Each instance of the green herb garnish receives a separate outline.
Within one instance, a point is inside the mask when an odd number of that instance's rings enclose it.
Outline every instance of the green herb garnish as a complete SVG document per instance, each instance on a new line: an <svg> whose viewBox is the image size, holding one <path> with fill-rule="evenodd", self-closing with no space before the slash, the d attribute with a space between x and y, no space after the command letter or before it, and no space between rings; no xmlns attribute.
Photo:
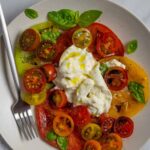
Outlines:
<svg viewBox="0 0 150 150"><path fill-rule="evenodd" d="M60 149L63 150L67 150L67 148L68 142L66 137L64 137L58 136L57 139L57 144L58 144Z"/></svg>
<svg viewBox="0 0 150 150"><path fill-rule="evenodd" d="M103 63L101 64L100 65L100 70L102 75L104 75L107 70L108 70L108 66L104 63Z"/></svg>
<svg viewBox="0 0 150 150"><path fill-rule="evenodd" d="M47 30L43 32L42 31L41 38L43 40L48 40L52 42L52 43L56 43L57 38L60 36L60 32L59 31L55 31Z"/></svg>
<svg viewBox="0 0 150 150"><path fill-rule="evenodd" d="M84 27L88 26L99 18L102 13L101 11L97 10L89 10L84 12L80 15L78 24L82 27Z"/></svg>
<svg viewBox="0 0 150 150"><path fill-rule="evenodd" d="M57 138L57 136L54 131L51 131L47 133L47 139L50 141L56 140Z"/></svg>
<svg viewBox="0 0 150 150"><path fill-rule="evenodd" d="M143 85L140 84L134 81L131 81L130 83L129 81L128 88L131 93L131 94L135 100L136 100L141 103L145 103L145 100L143 88L144 88Z"/></svg>
<svg viewBox="0 0 150 150"><path fill-rule="evenodd" d="M126 49L127 54L130 54L136 51L138 46L138 41L137 40L134 40L130 41L127 45L127 51Z"/></svg>
<svg viewBox="0 0 150 150"><path fill-rule="evenodd" d="M75 11L68 9L62 9L58 11L54 11L48 12L48 19L57 25L62 29L68 29L73 27L77 25L82 26L80 27L85 27L89 25L98 19L102 13L101 11L97 10L89 10L84 12L80 15L79 16L79 11Z"/></svg>
<svg viewBox="0 0 150 150"><path fill-rule="evenodd" d="M77 23L79 18L79 11L75 11L68 9L62 9L58 11L54 11L48 12L48 19L60 27L60 28L65 30L66 29L72 28L72 27L76 26Z"/></svg>
<svg viewBox="0 0 150 150"><path fill-rule="evenodd" d="M31 19L34 19L38 17L38 12L36 10L27 8L27 10L26 8L24 12L27 17Z"/></svg>

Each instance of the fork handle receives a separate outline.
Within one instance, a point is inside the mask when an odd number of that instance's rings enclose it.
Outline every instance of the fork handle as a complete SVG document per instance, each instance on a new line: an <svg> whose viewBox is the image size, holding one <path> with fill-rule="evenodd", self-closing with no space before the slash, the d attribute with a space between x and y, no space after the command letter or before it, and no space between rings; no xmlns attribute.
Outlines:
<svg viewBox="0 0 150 150"><path fill-rule="evenodd" d="M17 91L18 92L19 92L20 86L18 75L15 63L13 52L12 47L10 41L9 35L7 29L7 27L3 12L1 5L0 3L0 18L2 26L3 36L6 48L8 58L11 69L12 74L14 81Z"/></svg>

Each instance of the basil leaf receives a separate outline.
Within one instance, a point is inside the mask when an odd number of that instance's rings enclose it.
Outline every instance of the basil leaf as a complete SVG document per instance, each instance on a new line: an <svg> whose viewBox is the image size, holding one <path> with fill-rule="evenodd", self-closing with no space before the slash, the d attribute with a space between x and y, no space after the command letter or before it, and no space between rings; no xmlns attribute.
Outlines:
<svg viewBox="0 0 150 150"><path fill-rule="evenodd" d="M38 12L36 10L27 8L27 10L26 8L24 12L27 17L31 19L34 19L38 17Z"/></svg>
<svg viewBox="0 0 150 150"><path fill-rule="evenodd" d="M56 140L57 138L57 136L54 131L51 131L47 133L47 139L50 141Z"/></svg>
<svg viewBox="0 0 150 150"><path fill-rule="evenodd" d="M49 30L44 30L46 31L42 32L41 37L42 40L48 40L52 42L52 43L56 43L57 38L60 36L60 32L58 31L54 32Z"/></svg>
<svg viewBox="0 0 150 150"><path fill-rule="evenodd" d="M58 11L54 11L48 12L48 19L60 27L60 28L65 30L73 27L76 26L77 23L79 18L79 11L75 11L68 9L62 9Z"/></svg>
<svg viewBox="0 0 150 150"><path fill-rule="evenodd" d="M102 13L102 11L96 10L89 10L84 12L80 15L78 24L82 27L84 27L88 26L99 18Z"/></svg>
<svg viewBox="0 0 150 150"><path fill-rule="evenodd" d="M132 81L130 83L129 81L128 87L129 91L130 91L132 96L134 97L132 98L136 98L134 99L141 103L145 103L145 100L143 88L144 88L143 85L140 84L136 82Z"/></svg>
<svg viewBox="0 0 150 150"><path fill-rule="evenodd" d="M104 75L107 70L108 70L108 66L104 63L103 63L101 64L100 65L100 70L102 75Z"/></svg>
<svg viewBox="0 0 150 150"><path fill-rule="evenodd" d="M64 137L58 136L57 139L57 144L58 144L60 149L63 150L67 150L67 148L68 142L66 137Z"/></svg>
<svg viewBox="0 0 150 150"><path fill-rule="evenodd" d="M127 51L126 49L127 54L130 54L136 51L138 46L138 41L137 40L134 40L130 41L127 45Z"/></svg>

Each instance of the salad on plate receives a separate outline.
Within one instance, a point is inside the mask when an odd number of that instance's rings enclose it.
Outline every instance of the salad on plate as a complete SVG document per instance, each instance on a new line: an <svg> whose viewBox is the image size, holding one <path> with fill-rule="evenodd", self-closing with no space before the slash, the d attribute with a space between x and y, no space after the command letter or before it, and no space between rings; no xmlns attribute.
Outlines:
<svg viewBox="0 0 150 150"><path fill-rule="evenodd" d="M48 12L48 20L30 27L23 31L16 42L15 51L15 59L21 83L21 95L23 100L27 103L34 106L35 115L37 126L41 139L52 146L58 149L65 150L119 150L123 148L123 139L131 136L134 131L134 123L131 117L138 113L146 104L148 100L148 76L142 67L133 60L129 59L126 55L138 51L138 40L132 39L126 46L112 30L101 22L95 21L102 15L102 11L96 10L88 10L82 13L68 9L60 9L62 10ZM25 14L32 19L38 17L38 13L34 10L26 9Z"/></svg>

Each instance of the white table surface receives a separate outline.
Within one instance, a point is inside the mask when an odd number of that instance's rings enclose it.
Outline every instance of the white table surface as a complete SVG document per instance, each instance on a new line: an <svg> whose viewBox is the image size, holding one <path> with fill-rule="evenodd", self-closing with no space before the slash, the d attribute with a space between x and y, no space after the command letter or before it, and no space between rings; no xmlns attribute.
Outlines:
<svg viewBox="0 0 150 150"><path fill-rule="evenodd" d="M109 0L112 1L115 3L120 5L128 10L142 21L149 30L150 32L150 0ZM2 5L7 24L9 24L11 20L26 8L42 0L0 0L0 2ZM149 150L150 148L150 139L145 145L142 150ZM1 27L0 29L0 35L1 33Z"/></svg>

